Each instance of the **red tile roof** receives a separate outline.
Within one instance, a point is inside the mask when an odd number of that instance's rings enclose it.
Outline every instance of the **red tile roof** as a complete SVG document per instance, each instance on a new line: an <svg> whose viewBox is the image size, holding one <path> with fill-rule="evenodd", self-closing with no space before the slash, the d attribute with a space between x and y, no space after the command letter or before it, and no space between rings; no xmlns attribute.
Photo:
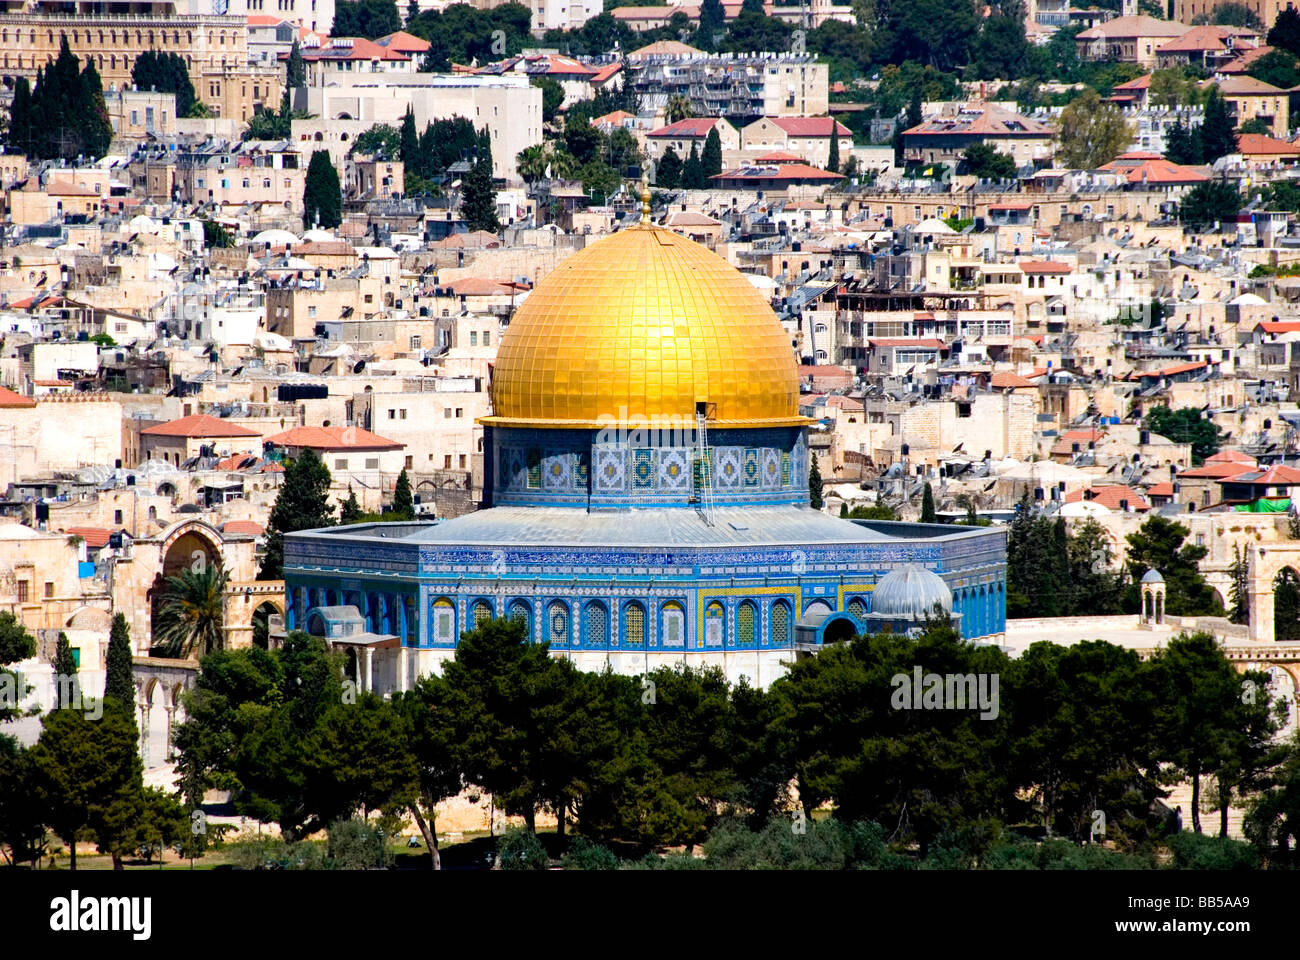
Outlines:
<svg viewBox="0 0 1300 960"><path fill-rule="evenodd" d="M1169 481L1165 481L1150 485L1147 489L1148 495L1154 497L1172 497L1175 491L1173 483Z"/></svg>
<svg viewBox="0 0 1300 960"><path fill-rule="evenodd" d="M258 455L250 452L244 452L222 459L213 468L220 471L234 471L255 465L259 459Z"/></svg>
<svg viewBox="0 0 1300 960"><path fill-rule="evenodd" d="M64 532L70 535L82 537L89 549L96 550L101 549L109 543L110 535L114 532L108 529L93 527L78 527L68 527Z"/></svg>
<svg viewBox="0 0 1300 960"><path fill-rule="evenodd" d="M720 122L721 118L690 118L681 120L657 129L649 133L648 137L661 138L706 138L709 132Z"/></svg>
<svg viewBox="0 0 1300 960"><path fill-rule="evenodd" d="M1130 510L1137 512L1151 510L1151 505L1142 493L1134 489L1121 485L1106 485L1091 488L1091 495L1088 499L1112 510L1122 510L1121 501L1127 501ZM1085 501L1084 490L1076 490L1066 495L1065 503Z"/></svg>
<svg viewBox="0 0 1300 960"><path fill-rule="evenodd" d="M259 524L250 520L230 520L223 524L221 531L224 534L259 536L265 534L265 529Z"/></svg>
<svg viewBox="0 0 1300 960"><path fill-rule="evenodd" d="M995 372L991 379L991 386L996 389L1003 389L1027 387L1036 387L1033 382L1012 372Z"/></svg>
<svg viewBox="0 0 1300 960"><path fill-rule="evenodd" d="M788 136L809 137L830 137L833 125L836 134L840 137L847 137L852 135L851 130L831 117L776 117L769 118L771 123L784 131Z"/></svg>
<svg viewBox="0 0 1300 960"><path fill-rule="evenodd" d="M1225 450L1214 454L1206 458L1206 463L1244 463L1254 466L1258 464L1256 459L1240 451L1234 450Z"/></svg>
<svg viewBox="0 0 1300 960"><path fill-rule="evenodd" d="M21 395L6 387L0 386L0 408L31 408L36 406L35 400Z"/></svg>
<svg viewBox="0 0 1300 960"><path fill-rule="evenodd" d="M1300 155L1300 145L1259 134L1238 134L1238 153L1245 155L1258 154L1285 156L1295 156Z"/></svg>
<svg viewBox="0 0 1300 960"><path fill-rule="evenodd" d="M1300 331L1300 321L1265 321L1258 324L1257 329L1262 329L1265 333L1274 334L1279 334Z"/></svg>
<svg viewBox="0 0 1300 960"><path fill-rule="evenodd" d="M1231 49L1225 41L1233 37L1234 43L1244 49L1251 45L1241 39L1239 30L1228 27L1209 25L1193 26L1188 32L1158 47L1156 53L1199 52L1208 51L1217 52Z"/></svg>
<svg viewBox="0 0 1300 960"><path fill-rule="evenodd" d="M403 53L411 53L424 52L430 49L431 45L429 42L404 31L399 31L376 39L375 44Z"/></svg>
<svg viewBox="0 0 1300 960"><path fill-rule="evenodd" d="M1070 264L1060 261L1022 260L1018 265L1024 273L1043 274L1069 274L1074 270Z"/></svg>
<svg viewBox="0 0 1300 960"><path fill-rule="evenodd" d="M197 414L143 429L140 434L150 436L165 436L195 438L232 438L259 437L258 433L228 421L204 414Z"/></svg>
<svg viewBox="0 0 1300 960"><path fill-rule="evenodd" d="M402 450L405 445L382 437L361 428L353 427L327 427L299 426L267 438L267 442L277 446L333 450Z"/></svg>
<svg viewBox="0 0 1300 960"><path fill-rule="evenodd" d="M1098 169L1122 174L1128 184L1169 184L1196 183L1206 181L1209 177L1194 167L1175 164L1162 157L1127 155L1116 159Z"/></svg>
<svg viewBox="0 0 1300 960"><path fill-rule="evenodd" d="M301 50L302 58L307 61L366 61L375 60L398 61L409 61L410 56L395 49L382 46L365 38L354 37L352 38L331 38L328 46L313 49L309 48ZM278 59L287 60L289 53L281 53Z"/></svg>
<svg viewBox="0 0 1300 960"><path fill-rule="evenodd" d="M937 117L904 131L904 136L938 136L949 137L956 135L1002 137L1052 137L1054 129L1043 123L997 107L983 104L969 104L958 115Z"/></svg>
<svg viewBox="0 0 1300 960"><path fill-rule="evenodd" d="M1181 478L1212 479L1220 479L1233 476L1243 472L1242 464L1225 462L1211 463L1208 459L1203 466L1182 471L1178 474Z"/></svg>
<svg viewBox="0 0 1300 960"><path fill-rule="evenodd" d="M842 175L823 170L804 163L781 163L756 167L748 166L714 175L711 180L823 180L842 180Z"/></svg>
<svg viewBox="0 0 1300 960"><path fill-rule="evenodd" d="M1256 469L1238 473L1237 475L1225 477L1218 482L1222 483L1247 484L1254 486L1291 486L1300 485L1300 469L1278 464L1261 472Z"/></svg>

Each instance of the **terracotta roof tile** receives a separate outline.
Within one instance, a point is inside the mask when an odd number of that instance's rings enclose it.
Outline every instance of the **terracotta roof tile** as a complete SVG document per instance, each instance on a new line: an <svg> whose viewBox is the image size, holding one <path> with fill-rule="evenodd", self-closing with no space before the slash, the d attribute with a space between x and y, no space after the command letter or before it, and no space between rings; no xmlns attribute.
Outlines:
<svg viewBox="0 0 1300 960"><path fill-rule="evenodd" d="M154 436L167 436L193 438L232 438L259 437L258 433L228 421L205 414L196 414L146 428L141 431L141 435Z"/></svg>

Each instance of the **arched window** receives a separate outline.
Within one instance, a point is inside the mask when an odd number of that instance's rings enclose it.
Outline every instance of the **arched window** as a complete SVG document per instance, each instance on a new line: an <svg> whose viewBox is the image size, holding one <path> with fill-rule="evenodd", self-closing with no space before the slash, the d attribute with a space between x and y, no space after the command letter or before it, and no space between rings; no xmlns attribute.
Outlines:
<svg viewBox="0 0 1300 960"><path fill-rule="evenodd" d="M585 641L588 646L602 647L606 645L609 633L608 626L608 614L603 604L593 600L585 607Z"/></svg>
<svg viewBox="0 0 1300 960"><path fill-rule="evenodd" d="M485 623L493 618L493 609L490 603L485 600L480 600L475 602L472 609L472 629L477 629Z"/></svg>
<svg viewBox="0 0 1300 960"><path fill-rule="evenodd" d="M569 642L569 613L567 605L559 601L553 601L548 608L548 626L550 642L552 646L562 645L567 646Z"/></svg>
<svg viewBox="0 0 1300 960"><path fill-rule="evenodd" d="M723 647L725 632L725 612L721 602L713 601L707 605L705 613L705 634L703 638L697 638L696 648L709 647Z"/></svg>
<svg viewBox="0 0 1300 960"><path fill-rule="evenodd" d="M644 646L646 638L645 607L638 602L634 601L627 604L624 608L624 616L623 633L626 644L633 646Z"/></svg>
<svg viewBox="0 0 1300 960"><path fill-rule="evenodd" d="M682 646L684 642L685 612L681 604L671 601L664 604L661 609L662 619L662 645L667 647Z"/></svg>
<svg viewBox="0 0 1300 960"><path fill-rule="evenodd" d="M847 610L856 620L862 621L867 612L866 602L860 597L854 597L848 603Z"/></svg>
<svg viewBox="0 0 1300 960"><path fill-rule="evenodd" d="M790 625L791 617L789 604L784 601L778 601L772 606L770 621L770 642L772 646L787 646L790 641Z"/></svg>
<svg viewBox="0 0 1300 960"><path fill-rule="evenodd" d="M448 597L441 597L434 602L432 620L434 643L448 645L454 643L456 635L455 630L456 609L454 604Z"/></svg>
<svg viewBox="0 0 1300 960"><path fill-rule="evenodd" d="M524 623L526 632L525 635L530 641L532 638L532 624L531 609L528 603L521 599L516 599L511 602L509 609L510 620L520 620Z"/></svg>
<svg viewBox="0 0 1300 960"><path fill-rule="evenodd" d="M742 646L753 646L756 636L756 609L753 603L747 600L739 605L737 612L737 645Z"/></svg>

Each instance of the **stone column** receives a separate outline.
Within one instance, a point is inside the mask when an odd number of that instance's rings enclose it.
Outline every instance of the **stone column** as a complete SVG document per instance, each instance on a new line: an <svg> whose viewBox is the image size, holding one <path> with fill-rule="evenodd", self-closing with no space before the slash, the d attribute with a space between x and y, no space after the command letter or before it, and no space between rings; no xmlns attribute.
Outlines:
<svg viewBox="0 0 1300 960"><path fill-rule="evenodd" d="M1253 641L1275 642L1274 605L1273 591L1269 582L1260 580L1254 576L1254 564L1252 564L1252 576L1249 588L1249 636Z"/></svg>
<svg viewBox="0 0 1300 960"><path fill-rule="evenodd" d="M166 735L165 760L170 761L173 755L172 746L172 733L174 716L177 708L173 705L168 705L164 707L166 714Z"/></svg>
<svg viewBox="0 0 1300 960"><path fill-rule="evenodd" d="M410 689L408 678L409 669L408 658L405 647L399 644L397 649L398 665L398 687L401 692L405 692Z"/></svg>
<svg viewBox="0 0 1300 960"><path fill-rule="evenodd" d="M140 705L141 721L141 756L145 767L148 768L148 752L149 730L150 707L147 701Z"/></svg>
<svg viewBox="0 0 1300 960"><path fill-rule="evenodd" d="M369 646L363 647L362 668L362 680L360 686L362 691L366 692L370 692L373 687L372 667L373 657L373 649Z"/></svg>

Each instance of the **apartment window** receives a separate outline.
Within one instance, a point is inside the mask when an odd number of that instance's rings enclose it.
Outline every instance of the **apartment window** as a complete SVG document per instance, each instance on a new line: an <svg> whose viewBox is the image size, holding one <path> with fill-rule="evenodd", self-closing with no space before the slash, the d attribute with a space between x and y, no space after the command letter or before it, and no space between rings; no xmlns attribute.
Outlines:
<svg viewBox="0 0 1300 960"><path fill-rule="evenodd" d="M379 458L366 458L365 463L366 470L377 470L379 467Z"/></svg>
<svg viewBox="0 0 1300 960"><path fill-rule="evenodd" d="M368 304L373 302L373 294L366 294L364 297L364 302Z"/></svg>
<svg viewBox="0 0 1300 960"><path fill-rule="evenodd" d="M114 524L121 524L123 521L123 512L120 510L114 510Z"/></svg>
<svg viewBox="0 0 1300 960"><path fill-rule="evenodd" d="M246 189L250 188L250 178L242 178L242 188Z"/></svg>
<svg viewBox="0 0 1300 960"><path fill-rule="evenodd" d="M459 467L463 470L466 466L466 454L459 454Z"/></svg>
<svg viewBox="0 0 1300 960"><path fill-rule="evenodd" d="M138 110L132 110L130 113L130 124L133 126L137 126L139 122Z"/></svg>
<svg viewBox="0 0 1300 960"><path fill-rule="evenodd" d="M452 465L452 456L448 453L444 458L444 469L450 469Z"/></svg>
<svg viewBox="0 0 1300 960"><path fill-rule="evenodd" d="M400 419L404 420L407 419L407 413L408 413L407 409L400 409Z"/></svg>
<svg viewBox="0 0 1300 960"><path fill-rule="evenodd" d="M463 408L455 408L455 415L457 419L463 417Z"/></svg>
<svg viewBox="0 0 1300 960"><path fill-rule="evenodd" d="M490 338L490 331L483 331L483 346L490 346L491 341Z"/></svg>
<svg viewBox="0 0 1300 960"><path fill-rule="evenodd" d="M334 469L347 469L347 458L336 458L334 462Z"/></svg>
<svg viewBox="0 0 1300 960"><path fill-rule="evenodd" d="M309 318L315 318L317 314L317 308L314 306L309 306L308 309L307 314Z"/></svg>
<svg viewBox="0 0 1300 960"><path fill-rule="evenodd" d="M25 580L19 580L17 586L17 601L21 604L29 601L29 581Z"/></svg>
<svg viewBox="0 0 1300 960"><path fill-rule="evenodd" d="M413 469L413 456L407 455L405 459L404 465L406 469Z"/></svg>
<svg viewBox="0 0 1300 960"><path fill-rule="evenodd" d="M409 349L414 350L421 349L421 335L414 335L409 338Z"/></svg>
<svg viewBox="0 0 1300 960"><path fill-rule="evenodd" d="M388 415L388 419L392 420L396 419L396 410L391 408L387 411Z"/></svg>
<svg viewBox="0 0 1300 960"><path fill-rule="evenodd" d="M452 411L451 408L444 408L444 419L450 419L452 415Z"/></svg>
<svg viewBox="0 0 1300 960"><path fill-rule="evenodd" d="M470 346L477 346L478 338L477 331L470 331Z"/></svg>
<svg viewBox="0 0 1300 960"><path fill-rule="evenodd" d="M53 599L55 595L55 584L51 581L46 581L44 584L44 595L45 599Z"/></svg>

